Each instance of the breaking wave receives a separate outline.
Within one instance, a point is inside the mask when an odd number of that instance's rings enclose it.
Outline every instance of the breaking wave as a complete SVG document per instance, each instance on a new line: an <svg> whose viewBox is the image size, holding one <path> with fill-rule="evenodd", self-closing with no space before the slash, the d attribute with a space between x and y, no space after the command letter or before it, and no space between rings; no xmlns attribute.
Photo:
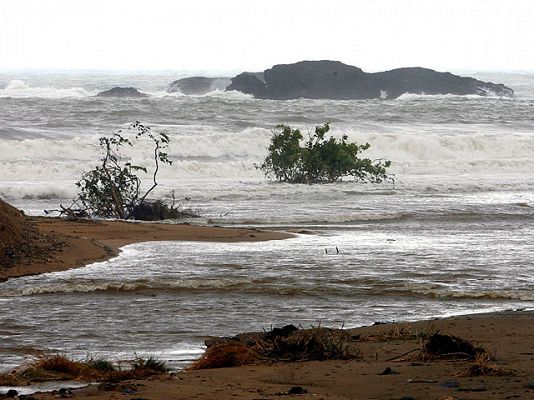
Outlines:
<svg viewBox="0 0 534 400"><path fill-rule="evenodd" d="M28 296L46 294L69 293L113 292L122 292L171 291L175 292L190 291L210 291L237 290L255 282L249 279L222 278L218 279L207 279L200 279L172 280L166 281L154 279L155 280L145 280L126 282L101 282L77 280L58 282L52 285L48 285L36 286L25 288L19 291L15 289L2 294L5 296Z"/></svg>
<svg viewBox="0 0 534 400"><path fill-rule="evenodd" d="M95 90L90 91L82 88L65 88L43 87L37 87L31 86L20 80L11 80L6 87L0 90L0 97L21 98L46 98L50 99L69 98L80 98L97 95L97 91Z"/></svg>
<svg viewBox="0 0 534 400"><path fill-rule="evenodd" d="M8 82L6 87L0 89L0 98L38 98L51 99L74 98L84 98L94 96L98 94L100 90L94 89L90 90L79 87L64 88L33 86L22 80L15 79ZM224 100L231 100L238 101L255 99L252 95L247 94L237 91L231 91L215 90L203 95L197 95L187 96L179 92L170 93L165 91L150 91L146 93L155 98L172 97L209 97Z"/></svg>
<svg viewBox="0 0 534 400"><path fill-rule="evenodd" d="M508 99L507 97L499 96L495 94L485 96L473 94L464 95L450 94L437 94L411 93L405 93L393 100L407 101L420 100L431 100L433 101L443 99L443 100L458 99L482 100L489 99Z"/></svg>
<svg viewBox="0 0 534 400"><path fill-rule="evenodd" d="M206 278L202 279L165 280L155 279L124 282L81 280L61 281L48 285L34 285L24 288L15 288L4 290L0 293L2 297L34 296L39 295L106 292L111 293L165 293L210 292L214 291L223 292L235 292L271 295L301 296L312 297L328 295L347 297L387 296L387 297L478 300L503 300L534 301L533 290L495 289L453 290L429 284L411 285L395 284L378 281L371 283L353 282L349 284L343 284L327 282L319 286L300 286L269 278L258 279L238 278Z"/></svg>
<svg viewBox="0 0 534 400"><path fill-rule="evenodd" d="M175 97L180 98L205 98L203 97L214 98L224 100L242 101L245 100L253 100L254 96L239 91L235 91L213 90L213 91L200 95L187 95L182 93L178 91L174 92L160 91L151 92L147 92L149 95L155 98Z"/></svg>

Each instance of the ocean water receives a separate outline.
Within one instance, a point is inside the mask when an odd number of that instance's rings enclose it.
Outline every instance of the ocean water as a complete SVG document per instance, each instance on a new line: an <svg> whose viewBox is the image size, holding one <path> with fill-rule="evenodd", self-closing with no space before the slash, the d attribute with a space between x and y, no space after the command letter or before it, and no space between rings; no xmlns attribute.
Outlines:
<svg viewBox="0 0 534 400"><path fill-rule="evenodd" d="M320 100L262 101L237 92L213 92L205 96L168 95L164 87L180 75L173 73L145 74L95 73L0 73L0 196L34 216L69 202L76 192L75 182L83 172L98 162L97 137L125 128L136 119L171 136L169 155L175 164L162 170L158 195L167 197L172 189L183 206L201 210L203 216L197 223L277 229L304 229L309 232L288 240L256 243L149 242L127 246L117 258L74 270L0 282L0 370L19 364L36 352L61 352L78 358L99 355L118 360L151 353L179 366L199 355L206 335L228 335L289 324L353 327L378 321L407 320L505 309L532 308L534 304L534 95L534 74L470 74L478 78L506 84L516 90L516 99L484 98L473 96L430 96L407 94L396 100L343 101ZM284 122L308 131L329 120L334 135L347 134L351 140L371 143L368 157L391 159L395 182L375 185L346 182L311 186L272 183L254 167L264 159L273 127ZM133 86L152 95L145 99L113 99L93 97L97 92L117 85ZM149 148L142 144L129 155L135 162L150 166Z"/></svg>

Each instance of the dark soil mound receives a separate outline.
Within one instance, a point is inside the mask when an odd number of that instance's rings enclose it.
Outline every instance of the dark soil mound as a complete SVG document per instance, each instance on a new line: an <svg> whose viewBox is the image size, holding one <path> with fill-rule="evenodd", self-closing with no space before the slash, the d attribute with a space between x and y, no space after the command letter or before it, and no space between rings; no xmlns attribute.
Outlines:
<svg viewBox="0 0 534 400"><path fill-rule="evenodd" d="M62 248L64 244L54 237L45 235L39 232L33 223L19 210L13 207L4 201L0 199L0 270L12 267L22 263L28 264L34 262L46 262L52 253Z"/></svg>
<svg viewBox="0 0 534 400"><path fill-rule="evenodd" d="M25 222L25 218L23 213L0 199L0 267L9 265L13 259L22 240L24 231Z"/></svg>

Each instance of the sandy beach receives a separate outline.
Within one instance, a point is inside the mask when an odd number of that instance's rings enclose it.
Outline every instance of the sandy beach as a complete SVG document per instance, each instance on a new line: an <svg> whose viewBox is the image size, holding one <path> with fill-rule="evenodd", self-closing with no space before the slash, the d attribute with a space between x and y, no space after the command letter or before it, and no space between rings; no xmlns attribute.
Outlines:
<svg viewBox="0 0 534 400"><path fill-rule="evenodd" d="M283 363L267 366L256 365L240 367L180 372L147 380L126 382L115 385L94 385L73 391L72 397L82 399L201 399L273 399L285 397L307 399L419 399L424 400L481 399L534 399L534 354L532 333L534 329L534 314L530 312L505 312L454 317L440 320L384 324L354 329L349 332L358 337L357 345L361 353L361 359L346 361L319 361L292 363ZM462 359L425 360L402 355L421 346L421 340L407 338L411 335L431 328L443 334L456 335L486 349L495 358L483 364L502 376L493 376L489 374L478 376L468 372L475 362ZM57 393L42 393L35 395L35 399L57 399ZM290 389L297 386L305 390L304 394L289 394ZM387 368L391 369L392 373L384 374Z"/></svg>
<svg viewBox="0 0 534 400"><path fill-rule="evenodd" d="M22 260L9 268L0 268L0 281L14 277L39 274L40 273L67 270L110 258L118 254L120 247L128 244L151 241L200 241L223 242L254 241L276 240L291 237L291 234L280 232L270 232L253 229L226 228L211 226L201 226L186 224L145 223L117 221L94 221L88 220L70 221L58 218L33 217L26 220L28 224L34 226L40 235L33 241L39 249L30 257Z"/></svg>

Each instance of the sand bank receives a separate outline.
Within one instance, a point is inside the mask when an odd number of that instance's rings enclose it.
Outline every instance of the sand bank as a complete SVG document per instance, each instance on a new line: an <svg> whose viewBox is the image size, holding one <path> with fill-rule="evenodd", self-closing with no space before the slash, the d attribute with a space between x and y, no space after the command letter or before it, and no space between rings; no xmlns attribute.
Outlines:
<svg viewBox="0 0 534 400"><path fill-rule="evenodd" d="M165 377L120 384L112 390L104 390L96 385L74 391L74 397L80 399L144 398L154 400L169 399L276 399L289 397L303 399L414 399L418 400L485 399L534 399L534 312L508 312L456 317L428 322L385 324L351 330L354 335L360 335L359 347L362 355L361 360L341 361L319 361L281 364L268 366L252 366L181 372ZM459 336L484 347L496 357L487 364L507 373L502 376L467 376L465 372L474 362L460 359L452 360L410 360L406 357L388 361L413 349L420 348L420 340L406 338L403 332L420 332L430 328L437 329L442 333ZM284 395L293 386L302 386L308 393L297 395ZM50 399L57 398L51 394L38 394L35 399ZM393 374L383 375L384 370L389 367L393 370Z"/></svg>
<svg viewBox="0 0 534 400"><path fill-rule="evenodd" d="M263 231L252 229L229 228L183 224L147 223L141 223L117 221L69 221L57 218L29 218L28 222L36 227L40 235L34 242L37 249L31 258L25 258L8 268L0 268L0 281L13 277L65 270L86 265L93 262L105 260L118 254L120 247L129 244L150 241L201 241L224 242L277 240L292 237L289 233Z"/></svg>

